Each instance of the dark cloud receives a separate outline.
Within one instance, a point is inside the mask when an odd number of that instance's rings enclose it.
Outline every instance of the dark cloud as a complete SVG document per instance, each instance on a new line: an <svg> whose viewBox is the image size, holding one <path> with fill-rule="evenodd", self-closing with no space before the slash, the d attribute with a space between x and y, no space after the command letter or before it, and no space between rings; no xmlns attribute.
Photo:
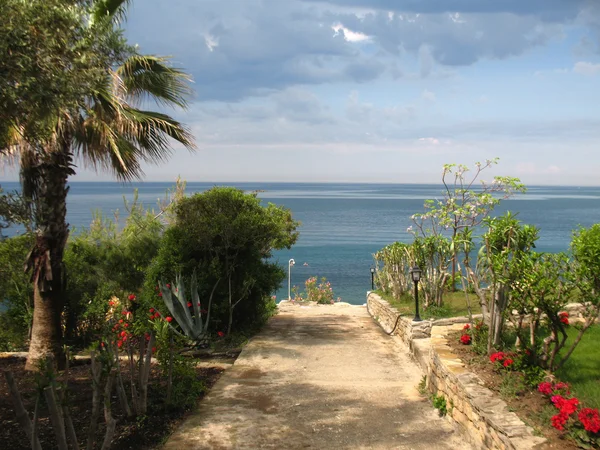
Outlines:
<svg viewBox="0 0 600 450"><path fill-rule="evenodd" d="M589 0L434 0L428 1L406 0L338 0L324 1L278 0L138 0L132 4L126 29L131 40L140 44L144 52L172 55L175 63L189 71L194 77L198 101L218 100L232 102L250 97L265 96L292 87L344 82L364 83L386 76L395 79L407 73L404 66L419 61L421 77L426 77L436 72L436 65L449 66L471 65L482 59L502 59L521 54L562 34L564 24L575 17L591 29L600 28L599 18L588 17L597 11L597 4ZM362 33L370 37L366 42L354 42L346 31L334 33L331 25L342 23L352 33ZM358 15L346 7L365 7L369 10ZM590 34L589 42L596 42L598 34Z"/></svg>

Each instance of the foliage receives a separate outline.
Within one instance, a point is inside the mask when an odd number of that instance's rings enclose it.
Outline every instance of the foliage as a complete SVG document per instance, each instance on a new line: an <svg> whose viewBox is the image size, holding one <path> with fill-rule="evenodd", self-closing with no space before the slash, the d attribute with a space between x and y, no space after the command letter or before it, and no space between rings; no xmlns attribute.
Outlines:
<svg viewBox="0 0 600 450"><path fill-rule="evenodd" d="M125 299L131 293L139 295L144 283L146 272L154 256L158 253L163 227L153 211L144 209L142 204L137 201L137 191L132 202L125 204L129 214L123 225L116 219L112 221L96 214L90 228L83 230L69 241L65 254L65 260L68 276L66 293L67 297L65 317L66 337L69 342L83 347L93 341L105 320L106 306L107 299L114 295Z"/></svg>
<svg viewBox="0 0 600 450"><path fill-rule="evenodd" d="M158 282L162 300L178 324L186 337L191 340L197 342L205 337L210 317L210 313L212 302L212 295L217 286L217 283L213 288L210 299L208 300L205 312L206 316L205 322L202 318L202 307L198 293L196 274L194 274L191 279L189 296L186 296L185 286L181 276L178 276L174 284ZM172 329L177 333L180 333L174 328Z"/></svg>
<svg viewBox="0 0 600 450"><path fill-rule="evenodd" d="M0 241L5 238L2 233L2 230L16 224L24 224L29 232L30 226L30 218L26 200L17 192L11 192L5 193L0 186Z"/></svg>
<svg viewBox="0 0 600 450"><path fill-rule="evenodd" d="M421 317L426 320L431 319L465 316L467 315L466 296L464 292L455 292L446 294L446 298L443 306L439 307L432 305L426 308L421 311ZM391 294L386 294L380 290L374 291L395 308L403 315L414 315L415 311L415 304L414 297L407 294L398 300L394 298ZM471 294L467 294L471 300L475 297ZM476 313L480 311L475 310Z"/></svg>
<svg viewBox="0 0 600 450"><path fill-rule="evenodd" d="M438 395L433 395L432 400L434 408L438 409L439 415L441 416L445 416L448 412L447 406L447 402L446 398L442 395Z"/></svg>
<svg viewBox="0 0 600 450"><path fill-rule="evenodd" d="M174 207L175 223L165 231L163 243L149 270L144 291L146 297L151 298L158 280L173 280L179 273L184 277L191 277L195 271L198 278L199 298L208 299L214 286L220 281L214 293L210 327L214 330L225 330L229 333L233 327L242 328L264 319L272 307L271 293L275 291L285 277L284 269L269 260L273 250L291 247L297 238L297 222L293 220L289 210L272 204L263 207L256 193L245 193L238 189L226 187L215 187L205 192L181 199Z"/></svg>
<svg viewBox="0 0 600 450"><path fill-rule="evenodd" d="M312 277L307 279L305 283L306 301L313 301L319 304L334 304L334 295L333 290L330 283L325 277L322 277L320 282L317 281L317 277Z"/></svg>
<svg viewBox="0 0 600 450"><path fill-rule="evenodd" d="M72 109L106 77L105 69L122 60L132 49L127 46L122 38L120 30L116 28L105 18L90 26L89 18L93 14L94 2L88 1L54 0L3 0L0 4L0 14L3 19L0 25L0 52L3 56L0 62L0 148L4 149L11 133L16 129L26 135L30 141L46 140L52 131L53 117L59 109Z"/></svg>
<svg viewBox="0 0 600 450"><path fill-rule="evenodd" d="M387 294L391 294L395 299L399 299L412 288L412 281L409 274L410 267L410 263L407 251L409 245L401 242L396 242L381 249L373 255L376 267L376 285Z"/></svg>
<svg viewBox="0 0 600 450"><path fill-rule="evenodd" d="M31 247L33 238L30 234L0 240L0 290L1 294L0 301L0 351L8 351L21 350L29 336L29 332L33 315L33 306L32 302L33 294L29 276L23 272L23 264Z"/></svg>
<svg viewBox="0 0 600 450"><path fill-rule="evenodd" d="M445 289L447 281L450 275L447 271L450 262L451 254L451 243L447 238L437 235L431 235L423 237L416 237L413 243L408 249L409 259L415 262L421 269L422 273L419 285L424 295L424 307L434 306L443 307L443 293Z"/></svg>

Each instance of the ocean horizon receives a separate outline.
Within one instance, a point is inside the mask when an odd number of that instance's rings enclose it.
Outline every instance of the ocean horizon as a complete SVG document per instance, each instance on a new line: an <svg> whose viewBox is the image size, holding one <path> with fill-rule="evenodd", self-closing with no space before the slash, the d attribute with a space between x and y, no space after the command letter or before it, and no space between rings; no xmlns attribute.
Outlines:
<svg viewBox="0 0 600 450"><path fill-rule="evenodd" d="M293 258L296 263L291 272L291 282L302 289L305 280L311 276L326 277L331 283L336 297L353 304L364 304L366 291L370 289L370 268L373 263L372 253L395 241L412 242L412 235L406 231L412 223L410 215L423 211L423 200L442 197L442 184L422 184L307 182L288 183L276 182L187 182L186 194L201 192L214 186L234 186L247 191L257 191L262 201L282 205L290 209L295 219L301 222L299 240L291 250L276 251L274 257L287 271L289 258ZM527 192L501 202L494 212L497 216L509 210L517 214L519 220L540 227L540 236L535 249L542 252L558 252L567 250L574 229L600 222L600 187L584 186L528 186ZM156 208L158 202L175 183L169 182L151 182L123 183L104 181L77 181L69 183L71 187L67 203L67 220L75 232L90 225L95 210L111 218L117 211L122 221L125 217L123 196L132 201L134 189L138 189L138 200L147 208ZM278 301L287 297L287 278L276 294ZM15 182L0 182L5 191L18 190L19 184ZM3 231L6 236L14 235L22 230L14 228Z"/></svg>

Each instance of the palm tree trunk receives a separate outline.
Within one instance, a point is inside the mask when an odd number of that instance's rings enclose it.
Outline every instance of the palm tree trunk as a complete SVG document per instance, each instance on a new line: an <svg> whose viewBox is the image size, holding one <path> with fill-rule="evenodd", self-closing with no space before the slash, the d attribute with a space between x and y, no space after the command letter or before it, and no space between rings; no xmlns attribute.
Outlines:
<svg viewBox="0 0 600 450"><path fill-rule="evenodd" d="M67 178L73 173L70 147L68 140L50 149L45 148L29 154L21 166L21 174L24 194L30 196L33 203L36 232L35 244L26 262L26 269L30 270L34 289L34 309L32 333L26 366L26 370L36 370L40 360L51 354L60 369L64 366L65 360L62 348L63 341L62 337L61 314L64 306L65 278L63 263L63 256L69 230L66 218Z"/></svg>

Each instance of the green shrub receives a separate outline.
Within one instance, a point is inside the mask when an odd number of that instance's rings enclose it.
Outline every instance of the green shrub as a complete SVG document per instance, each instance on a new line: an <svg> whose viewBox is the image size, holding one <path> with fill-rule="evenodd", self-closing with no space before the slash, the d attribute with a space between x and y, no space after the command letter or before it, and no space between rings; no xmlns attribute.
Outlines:
<svg viewBox="0 0 600 450"><path fill-rule="evenodd" d="M33 237L29 234L0 240L0 350L5 351L23 350L28 339L33 317L33 290L28 276L22 268L33 243Z"/></svg>

